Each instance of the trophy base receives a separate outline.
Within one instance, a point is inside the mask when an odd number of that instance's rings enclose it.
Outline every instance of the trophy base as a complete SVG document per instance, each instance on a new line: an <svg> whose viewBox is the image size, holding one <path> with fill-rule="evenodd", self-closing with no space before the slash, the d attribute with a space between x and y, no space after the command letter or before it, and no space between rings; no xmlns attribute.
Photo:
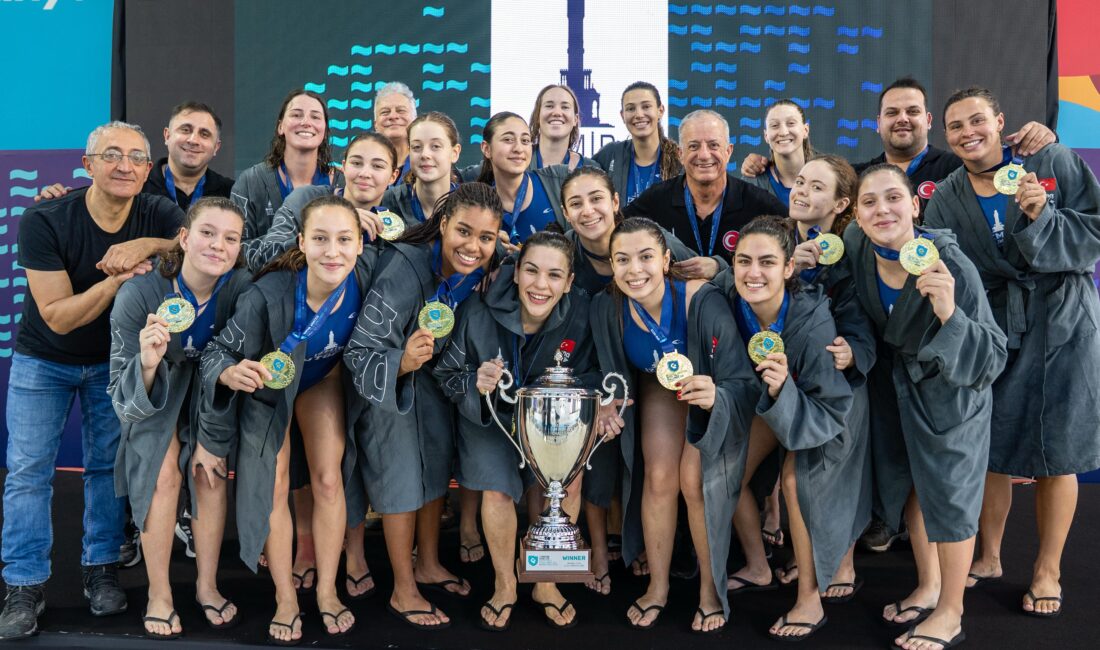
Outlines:
<svg viewBox="0 0 1100 650"><path fill-rule="evenodd" d="M517 562L518 568L518 581L522 583L550 582L557 583L586 582L594 578L591 566L590 547L582 540L576 549L537 549L531 547L527 535L521 542L520 556Z"/></svg>

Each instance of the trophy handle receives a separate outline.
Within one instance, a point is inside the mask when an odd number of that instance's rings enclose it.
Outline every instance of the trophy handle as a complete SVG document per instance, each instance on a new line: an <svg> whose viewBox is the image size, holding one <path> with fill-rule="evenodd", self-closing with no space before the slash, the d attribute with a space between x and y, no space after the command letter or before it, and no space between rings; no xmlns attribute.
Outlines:
<svg viewBox="0 0 1100 650"><path fill-rule="evenodd" d="M526 466L526 460L525 455L512 434L502 423L495 410L490 397L492 393L485 393L484 399L492 418L499 428L505 433L506 437L516 449L519 454L521 460L519 466L520 470ZM517 400L506 393L505 390L513 385L514 380L510 372L506 369L502 369L502 376L498 383L500 397L505 401L511 404L515 404Z"/></svg>
<svg viewBox="0 0 1100 650"><path fill-rule="evenodd" d="M602 382L602 386L607 393L607 397L600 401L600 406L606 406L612 403L615 398L614 388L608 384L609 380L613 378L617 379L622 385L624 395L622 404L618 414L621 419L625 412L629 398L629 388L628 384L621 374L610 372L604 378ZM585 462L585 467L588 471L592 469L590 462L599 446L605 442L608 438L608 434L604 434L593 447Z"/></svg>

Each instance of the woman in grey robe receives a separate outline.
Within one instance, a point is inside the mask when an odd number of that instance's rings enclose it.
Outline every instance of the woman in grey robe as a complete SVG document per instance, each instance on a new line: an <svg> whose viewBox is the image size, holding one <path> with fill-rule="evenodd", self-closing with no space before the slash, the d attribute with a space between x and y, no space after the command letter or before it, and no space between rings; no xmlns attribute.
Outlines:
<svg viewBox="0 0 1100 650"><path fill-rule="evenodd" d="M457 127L452 119L444 113L433 111L418 116L408 127L410 173L404 182L397 183L387 189L382 199L382 206L396 213L410 225L427 221L430 217L439 198L456 187L457 172L454 168L461 151L461 142Z"/></svg>
<svg viewBox="0 0 1100 650"><path fill-rule="evenodd" d="M759 390L746 358L734 349L741 346L727 301L716 288L705 283L668 278L671 258L658 225L644 217L624 220L616 229L610 246L615 273L615 290L598 294L593 301L591 323L601 371L613 371L626 376L636 395L637 406L627 410L621 440L623 463L623 559L630 564L645 547L650 569L650 587L627 610L628 621L637 628L652 628L668 600L672 537L676 526L677 495L682 492L688 506L689 526L701 567L699 606L692 621L692 630L710 633L722 629L730 614L723 587L733 511L740 485L749 423ZM653 375L663 355L676 352L687 355L694 374L679 381L676 393L663 387ZM639 310L644 310L654 324L648 325Z"/></svg>
<svg viewBox="0 0 1100 650"><path fill-rule="evenodd" d="M305 206L299 247L275 259L259 276L251 289L242 295L229 322L204 352L201 365L203 396L199 414L200 425L218 440L240 435L237 469L237 518L241 559L254 571L263 548L276 592L277 608L268 629L268 640L277 644L293 644L301 639L301 617L292 572L293 527L288 502L291 446L287 443L292 417L301 429L313 490L312 524L317 562L316 598L327 635L341 635L351 630L356 619L337 597L335 583L346 519L343 476L349 475L347 446L351 428L364 407L340 361L368 287L372 269L361 255L363 244L358 218L353 205L339 197L326 195Z"/></svg>
<svg viewBox="0 0 1100 650"><path fill-rule="evenodd" d="M978 272L947 231L913 230L920 204L907 176L896 166L881 163L862 172L857 196L856 223L845 231L846 258L854 278L857 296L873 323L879 344L878 360L871 377L872 449L876 483L888 525L897 530L904 510L918 571L918 586L911 594L883 608L886 622L913 626L894 642L902 648L931 644L946 648L962 641L963 593L973 551L988 455L993 382L1003 369L1007 355L1004 335L994 320ZM908 274L897 260L904 246L919 235L932 240L940 257L917 276Z"/></svg>
<svg viewBox="0 0 1100 650"><path fill-rule="evenodd" d="M356 460L374 510L382 514L389 559L394 572L394 591L388 602L389 611L415 627L437 629L450 624L447 616L420 594L417 582L463 596L469 595L470 585L440 565L438 553L439 520L452 472L454 453L454 408L431 375L449 331L440 330L438 339L419 316L428 302L442 301L453 310L473 291L493 261L502 211L496 192L484 183L465 183L447 195L431 219L406 231L398 241L385 249L344 360L369 408L355 428L358 453ZM415 531L417 550L415 566L412 555Z"/></svg>
<svg viewBox="0 0 1100 650"><path fill-rule="evenodd" d="M1086 163L1071 150L1054 142L1022 162L1021 181L1013 197L997 192L993 173L1013 161L1013 150L1002 146L998 134L1005 124L996 99L987 89L969 88L948 98L944 115L948 142L964 164L937 187L924 221L930 227L950 228L982 277L997 322L1008 338L1009 357L1006 370L994 384L989 469L985 486L978 552L970 571L970 585L1001 577L1001 545L1012 500L1011 476L1036 476L1036 510L1039 548L1032 579L1022 605L1026 614L1049 617L1061 614L1061 556L1076 507L1078 484L1075 474L1100 468L1100 383L1095 379L1100 360L1100 304L1092 278L1100 253L1100 186ZM963 146L977 135L986 136L977 150Z"/></svg>
<svg viewBox="0 0 1100 650"><path fill-rule="evenodd" d="M194 422L199 403L198 361L208 340L223 327L239 294L249 286L252 277L245 269L236 270L245 220L240 210L226 198L206 197L191 205L176 248L160 260L159 273L149 273L126 282L119 291L111 311L112 348L109 393L122 425L114 475L117 495L129 498L135 523L141 532L150 589L144 619L145 633L152 638L171 638L182 633L168 581L179 488L184 477L188 482L197 567L196 600L208 624L220 629L238 623L236 606L218 592L216 576L226 513L226 459L233 449L233 440L213 441ZM189 326L175 337L168 331L168 322L156 313L166 298L182 298L197 312Z"/></svg>

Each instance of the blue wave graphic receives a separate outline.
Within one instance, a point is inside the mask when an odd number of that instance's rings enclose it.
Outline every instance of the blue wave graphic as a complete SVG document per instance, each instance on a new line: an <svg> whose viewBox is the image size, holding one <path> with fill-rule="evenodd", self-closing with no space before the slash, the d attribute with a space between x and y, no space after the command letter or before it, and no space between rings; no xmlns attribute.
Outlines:
<svg viewBox="0 0 1100 650"><path fill-rule="evenodd" d="M422 65L422 73L439 74L443 74L445 67L443 64L436 64L426 63Z"/></svg>
<svg viewBox="0 0 1100 650"><path fill-rule="evenodd" d="M704 35L708 36L712 34L713 28L708 26L693 24L690 29L692 34Z"/></svg>
<svg viewBox="0 0 1100 650"><path fill-rule="evenodd" d="M866 129L877 130L877 121L870 119L863 119L861 122L861 126Z"/></svg>
<svg viewBox="0 0 1100 650"><path fill-rule="evenodd" d="M467 90L468 82L463 81L451 80L446 81L446 88L449 90L456 90L463 91Z"/></svg>
<svg viewBox="0 0 1100 650"><path fill-rule="evenodd" d="M852 148L857 148L859 141L857 138L852 138L845 136L838 136L837 141L837 145Z"/></svg>
<svg viewBox="0 0 1100 650"><path fill-rule="evenodd" d="M718 72L727 73L737 73L737 65L723 62L718 62L715 66L715 70Z"/></svg>
<svg viewBox="0 0 1100 650"><path fill-rule="evenodd" d="M688 30L686 26L681 26L670 23L669 26L669 32L681 36L686 35Z"/></svg>
<svg viewBox="0 0 1100 650"><path fill-rule="evenodd" d="M772 5L766 5L764 8L765 15L770 15L781 16L785 15L786 8L782 6Z"/></svg>
<svg viewBox="0 0 1100 650"><path fill-rule="evenodd" d="M742 117L739 122L739 126L743 128L749 128L758 129L761 127L762 121L761 119L755 118Z"/></svg>
<svg viewBox="0 0 1100 650"><path fill-rule="evenodd" d="M704 108L710 108L713 102L710 98L706 98L697 96L692 96L689 103L693 106L696 106Z"/></svg>
<svg viewBox="0 0 1100 650"><path fill-rule="evenodd" d="M762 139L760 136L754 136L746 135L742 134L739 138L739 144L747 144L753 146L760 146Z"/></svg>
<svg viewBox="0 0 1100 650"><path fill-rule="evenodd" d="M372 92L373 87L370 82L352 82L349 89L353 92Z"/></svg>
<svg viewBox="0 0 1100 650"><path fill-rule="evenodd" d="M881 93L884 84L866 81L861 83L860 90L875 93Z"/></svg>
<svg viewBox="0 0 1100 650"><path fill-rule="evenodd" d="M678 127L681 123L681 119L673 116L669 116L668 120L670 126Z"/></svg>
<svg viewBox="0 0 1100 650"><path fill-rule="evenodd" d="M739 34L744 35L760 36L762 29L757 26L745 25L741 25L739 29Z"/></svg>
<svg viewBox="0 0 1100 650"><path fill-rule="evenodd" d="M470 144L480 144L483 140L482 135L478 134L472 134L469 139Z"/></svg>
<svg viewBox="0 0 1100 650"><path fill-rule="evenodd" d="M737 86L736 80L716 79L715 84L715 89L726 90L736 90Z"/></svg>
<svg viewBox="0 0 1100 650"><path fill-rule="evenodd" d="M836 101L823 98L814 98L812 104L814 108L834 109Z"/></svg>
<svg viewBox="0 0 1100 650"><path fill-rule="evenodd" d="M737 43L729 43L722 41L718 41L715 45L716 50L720 52L733 53L737 52Z"/></svg>
<svg viewBox="0 0 1100 650"><path fill-rule="evenodd" d="M813 15L818 16L825 16L830 17L835 14L835 9L832 7L818 5L813 6Z"/></svg>
<svg viewBox="0 0 1100 650"><path fill-rule="evenodd" d="M678 90L685 90L689 83L685 80L681 80L669 79L668 82L669 87Z"/></svg>
<svg viewBox="0 0 1100 650"><path fill-rule="evenodd" d="M335 146L340 147L346 147L350 141L350 137L330 136L330 143Z"/></svg>
<svg viewBox="0 0 1100 650"><path fill-rule="evenodd" d="M793 5L787 8L791 15L808 16L810 15L811 11L810 7L806 7L795 5Z"/></svg>
<svg viewBox="0 0 1100 650"><path fill-rule="evenodd" d="M869 26L864 26L861 30L861 36L868 36L877 39L882 38L883 34L883 29L874 28Z"/></svg>
<svg viewBox="0 0 1100 650"><path fill-rule="evenodd" d="M859 53L859 46L850 44L841 43L837 45L837 52L840 53L855 55Z"/></svg>
<svg viewBox="0 0 1100 650"><path fill-rule="evenodd" d="M490 73L492 67L488 64L478 63L470 63L470 71L478 73Z"/></svg>
<svg viewBox="0 0 1100 650"><path fill-rule="evenodd" d="M789 99L801 108L805 109L810 107L811 101L808 99L796 97L793 97Z"/></svg>
<svg viewBox="0 0 1100 650"><path fill-rule="evenodd" d="M326 84L322 83L306 83L302 86L305 90L315 92L323 95L325 92Z"/></svg>
<svg viewBox="0 0 1100 650"><path fill-rule="evenodd" d="M693 4L690 8L692 14L706 15L710 16L713 10L712 7L705 5Z"/></svg>
<svg viewBox="0 0 1100 650"><path fill-rule="evenodd" d="M736 14L736 6L732 5L717 4L715 7L715 14L727 15L731 16Z"/></svg>
<svg viewBox="0 0 1100 650"><path fill-rule="evenodd" d="M11 324L12 319L11 315L0 315L0 325L6 325Z"/></svg>
<svg viewBox="0 0 1100 650"><path fill-rule="evenodd" d="M476 96L470 98L470 106L474 106L478 107L489 108L491 104L490 99Z"/></svg>
<svg viewBox="0 0 1100 650"><path fill-rule="evenodd" d="M484 128L487 123L487 118L477 117L472 117L470 120L470 127Z"/></svg>
<svg viewBox="0 0 1100 650"><path fill-rule="evenodd" d="M327 108L332 109L343 110L347 110L349 102L345 100L328 99L326 103Z"/></svg>
<svg viewBox="0 0 1100 650"><path fill-rule="evenodd" d="M9 180L16 180L35 181L38 177L38 170L30 170L12 169L9 173Z"/></svg>
<svg viewBox="0 0 1100 650"><path fill-rule="evenodd" d="M91 178L87 171L82 167L72 169L72 179L84 179L91 180ZM12 208L11 213L12 216L16 216L22 214L23 208ZM15 211L19 209L19 213Z"/></svg>
<svg viewBox="0 0 1100 650"><path fill-rule="evenodd" d="M351 55L369 56L372 54L372 50L371 46L353 45L350 50Z"/></svg>
<svg viewBox="0 0 1100 650"><path fill-rule="evenodd" d="M393 55L396 51L396 47L392 45L376 44L374 48L376 54L387 55Z"/></svg>
<svg viewBox="0 0 1100 650"><path fill-rule="evenodd" d="M401 43L398 47L398 52L402 54L418 54L420 51L420 45L414 44Z"/></svg>
<svg viewBox="0 0 1100 650"><path fill-rule="evenodd" d="M0 207L0 218L5 218L7 215L7 208Z"/></svg>
<svg viewBox="0 0 1100 650"><path fill-rule="evenodd" d="M810 50L810 45L806 43L796 43L792 42L788 44L788 52L795 52L801 54L808 54Z"/></svg>
<svg viewBox="0 0 1100 650"><path fill-rule="evenodd" d="M461 44L453 42L448 42L446 46L446 51L449 53L467 53L468 49L468 44Z"/></svg>
<svg viewBox="0 0 1100 650"><path fill-rule="evenodd" d="M858 28L854 27L839 26L837 29L837 35L846 37L851 38L855 38L859 36L859 32Z"/></svg>
<svg viewBox="0 0 1100 650"><path fill-rule="evenodd" d="M764 87L766 90L785 91L786 82L773 80L764 80Z"/></svg>
<svg viewBox="0 0 1100 650"><path fill-rule="evenodd" d="M730 98L719 96L715 98L715 102L716 106L731 108L737 108L737 98Z"/></svg>
<svg viewBox="0 0 1100 650"><path fill-rule="evenodd" d="M424 43L423 48L423 52L430 53L439 54L443 53L445 48L443 44Z"/></svg>
<svg viewBox="0 0 1100 650"><path fill-rule="evenodd" d="M445 7L439 7L425 6L422 12L422 16L427 16L436 18L440 18L444 16L445 12Z"/></svg>
<svg viewBox="0 0 1100 650"><path fill-rule="evenodd" d="M804 37L808 37L811 32L811 28L802 26L790 26L786 29L790 35Z"/></svg>
<svg viewBox="0 0 1100 650"><path fill-rule="evenodd" d="M743 52L758 53L761 51L761 44L756 43L741 42L739 46L739 51Z"/></svg>
<svg viewBox="0 0 1100 650"><path fill-rule="evenodd" d="M764 30L764 35L780 36L784 36L786 32L785 28L781 26L769 25L765 25Z"/></svg>
<svg viewBox="0 0 1100 650"><path fill-rule="evenodd" d="M710 64L706 64L698 62L692 62L690 66L690 72L699 72L708 73L712 72L713 66Z"/></svg>
<svg viewBox="0 0 1100 650"><path fill-rule="evenodd" d="M443 82L426 80L422 82L422 89L426 90L441 91L445 88Z"/></svg>
<svg viewBox="0 0 1100 650"><path fill-rule="evenodd" d="M762 101L759 99L747 97L741 97L739 103L741 107L747 106L755 108L760 108Z"/></svg>
<svg viewBox="0 0 1100 650"><path fill-rule="evenodd" d="M329 128L335 130L347 130L349 124L347 120L329 119Z"/></svg>
<svg viewBox="0 0 1100 650"><path fill-rule="evenodd" d="M788 66L788 72L799 73L797 74L808 75L810 72L810 64L803 65L795 63L790 63Z"/></svg>
<svg viewBox="0 0 1100 650"><path fill-rule="evenodd" d="M674 106L681 107L687 106L688 101L687 98L678 97L669 95L669 103Z"/></svg>
<svg viewBox="0 0 1100 650"><path fill-rule="evenodd" d="M669 3L668 8L670 13L673 14L682 16L687 14L688 10L687 5L678 5Z"/></svg>
<svg viewBox="0 0 1100 650"><path fill-rule="evenodd" d="M690 46L690 51L695 52L704 52L708 53L712 51L713 47L710 43L692 42Z"/></svg>
<svg viewBox="0 0 1100 650"><path fill-rule="evenodd" d="M853 131L857 130L859 127L859 120L850 120L841 118L837 120L837 128Z"/></svg>
<svg viewBox="0 0 1100 650"><path fill-rule="evenodd" d="M10 189L10 196L14 197L18 196L32 198L39 192L35 187L28 188L19 186L12 186Z"/></svg>
<svg viewBox="0 0 1100 650"><path fill-rule="evenodd" d="M23 214L26 208L22 206L13 206L10 211L10 216L14 217L19 216ZM86 171L83 176L78 176L77 171L78 170L74 170L74 178L81 177L87 177ZM13 270L22 267L15 266L16 263L13 262ZM78 171L85 172L82 168Z"/></svg>
<svg viewBox="0 0 1100 650"><path fill-rule="evenodd" d="M327 69L327 74L330 75L343 76L347 76L349 68L346 66L329 65Z"/></svg>
<svg viewBox="0 0 1100 650"><path fill-rule="evenodd" d="M351 128L354 129L370 130L373 125L372 120L352 119L350 125Z"/></svg>
<svg viewBox="0 0 1100 650"><path fill-rule="evenodd" d="M742 4L740 7L740 11L742 14L746 14L754 16L759 16L761 13L761 7L758 6Z"/></svg>
<svg viewBox="0 0 1100 650"><path fill-rule="evenodd" d="M373 66L365 66L356 64L351 66L351 73L354 75L369 76L373 74Z"/></svg>

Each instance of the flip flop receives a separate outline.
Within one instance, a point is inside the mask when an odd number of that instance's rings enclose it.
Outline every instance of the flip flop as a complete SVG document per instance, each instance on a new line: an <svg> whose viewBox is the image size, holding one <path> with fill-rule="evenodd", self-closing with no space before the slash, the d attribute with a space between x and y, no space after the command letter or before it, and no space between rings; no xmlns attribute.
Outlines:
<svg viewBox="0 0 1100 650"><path fill-rule="evenodd" d="M915 605L903 608L901 600L893 602L896 610L895 617L899 616L911 611L915 611L919 614L916 618L898 622L891 619L882 618L885 624L899 626L906 625L915 626L922 622L930 616L933 610Z"/></svg>
<svg viewBox="0 0 1100 650"><path fill-rule="evenodd" d="M839 604L851 601L861 588L864 583L863 579L856 575L854 582L848 583L832 583L827 586L826 591L835 587L840 588L849 588L853 591L843 596L837 596L831 597L825 596L821 596L821 602L828 604Z"/></svg>
<svg viewBox="0 0 1100 650"><path fill-rule="evenodd" d="M320 614L324 628L325 635L331 638L340 637L345 635L355 629L355 622L346 630L334 633L328 632L328 623L325 617L333 619L332 625L339 628L338 621L339 617L344 613L351 613L351 610L346 607L335 614L328 612L321 611Z"/></svg>
<svg viewBox="0 0 1100 650"><path fill-rule="evenodd" d="M512 621L511 614L503 626L495 626L487 621L484 616L479 616L479 623L481 628L491 632L505 632L510 628ZM512 610L516 603L516 601L502 605L499 609L493 606L490 601L486 601L482 607L487 608L493 613L495 617L494 621L498 621L505 611Z"/></svg>
<svg viewBox="0 0 1100 650"><path fill-rule="evenodd" d="M174 621L179 621L178 613L173 609L167 618L163 618L148 616L143 611L142 621L143 625L149 622L166 624L170 630ZM171 632L168 634L163 634L152 632L145 628L144 633L145 637L154 640L171 640L180 638L183 632Z"/></svg>
<svg viewBox="0 0 1100 650"><path fill-rule="evenodd" d="M968 589L972 589L984 585L999 581L1003 576L983 576L973 573L968 573L968 578L973 579L975 583L966 587Z"/></svg>
<svg viewBox="0 0 1100 650"><path fill-rule="evenodd" d="M577 623L577 610L569 600L565 600L560 607L552 603L533 601L542 608L545 616L545 620L550 627L557 629L568 629L574 627ZM574 616L568 623L560 624L555 622L546 612L547 609L555 609L560 616L565 617L565 610L572 606L574 610Z"/></svg>
<svg viewBox="0 0 1100 650"><path fill-rule="evenodd" d="M300 644L304 635L296 639L293 638L285 640L277 639L268 632L267 643L279 646L295 646ZM299 612L290 623L282 623L274 620L270 620L269 627L273 625L290 629L293 636L294 624L302 621L303 615Z"/></svg>
<svg viewBox="0 0 1100 650"><path fill-rule="evenodd" d="M914 639L926 641L942 645L942 650L947 650L956 646L963 642L967 636L962 631L950 640L946 640L926 635L916 634L915 631L916 626L912 626L906 636L906 640L910 640ZM895 647L899 647L895 643Z"/></svg>
<svg viewBox="0 0 1100 650"><path fill-rule="evenodd" d="M798 635L782 635L768 631L770 637L776 640L786 642L797 642L805 640L817 632L828 621L827 616L824 616L816 623L795 622L789 621L785 613L782 617L782 623L780 627L796 627L810 630L806 634Z"/></svg>
<svg viewBox="0 0 1100 650"><path fill-rule="evenodd" d="M648 560L636 559L631 564L630 568L631 568L633 574L637 576L643 576L648 575L649 567Z"/></svg>
<svg viewBox="0 0 1100 650"><path fill-rule="evenodd" d="M776 590L779 586L774 578L767 584L762 585L734 575L727 576L728 580L732 580L739 583L743 586L732 589L727 588L728 594L738 594L756 592L760 592Z"/></svg>
<svg viewBox="0 0 1100 650"><path fill-rule="evenodd" d="M230 600L226 599L223 603L220 608L210 604L203 604L196 600L196 604L199 608L203 619L211 629L224 630L234 627L239 623L240 615L240 608L232 619L226 620L224 614L225 609L234 604ZM206 614L210 610L223 619L223 624L214 624Z"/></svg>
<svg viewBox="0 0 1100 650"><path fill-rule="evenodd" d="M361 600L366 599L374 595L377 591L377 583L373 587L357 595L352 595L350 591L346 589L348 598L352 600ZM346 576L346 582L351 582L357 589L363 581L373 578L371 572L367 571L364 575L359 578L354 578L349 575Z"/></svg>
<svg viewBox="0 0 1100 650"><path fill-rule="evenodd" d="M1038 597L1034 595L1033 591L1029 589L1026 595L1032 600L1033 606L1037 605L1041 601L1054 601L1058 603L1058 609L1051 612L1045 612L1022 610L1024 614L1035 617L1044 618L1057 618L1062 612L1062 603L1063 601L1061 596L1056 596Z"/></svg>
<svg viewBox="0 0 1100 650"><path fill-rule="evenodd" d="M459 558L462 563L467 564L474 564L484 560L486 555L485 550L485 544L479 542L469 546L462 544L459 547ZM482 551L482 557L477 560L469 560L470 556L473 550L481 547ZM465 553L465 559L463 559L463 553Z"/></svg>
<svg viewBox="0 0 1100 650"><path fill-rule="evenodd" d="M642 630L650 629L655 627L663 610L666 605L653 605L643 608L636 599L628 608L628 614L631 608L640 612L641 616L639 620L644 619L648 612L653 611L657 611L657 616L647 625L638 624L628 621L632 628Z"/></svg>
<svg viewBox="0 0 1100 650"><path fill-rule="evenodd" d="M298 579L298 584L295 588L298 595L306 595L314 591L316 586L317 576L316 567L310 567L299 573L292 572L292 578ZM311 573L313 574L310 586L305 587L306 579Z"/></svg>
<svg viewBox="0 0 1100 650"><path fill-rule="evenodd" d="M610 587L607 593L605 593L601 590L605 580L610 582L609 572L605 572L602 576L596 577L594 579L599 586L598 588L589 587L590 590L602 596L606 596L610 595Z"/></svg>
<svg viewBox="0 0 1100 650"><path fill-rule="evenodd" d="M448 595L463 599L467 599L471 597L472 593L472 589L469 584L465 579L448 579L434 583L416 582L419 587L438 589ZM456 585L460 587L465 586L470 589L467 593L463 594L457 591L453 591L446 588L452 585Z"/></svg>
<svg viewBox="0 0 1100 650"><path fill-rule="evenodd" d="M450 627L450 621L440 623L435 625L418 623L410 619L412 616L421 615L437 615L440 611L433 603L430 610L412 610L400 611L395 608L391 603L387 603L387 609L394 616L417 629L426 630L438 630Z"/></svg>
<svg viewBox="0 0 1100 650"><path fill-rule="evenodd" d="M701 628L697 630L691 627L691 632L697 634L714 634L724 629L725 624L709 630L706 630L702 628L708 618L716 616L725 616L724 610L720 609L709 613L704 612L702 608L698 607L695 613L701 616L700 624Z"/></svg>
<svg viewBox="0 0 1100 650"><path fill-rule="evenodd" d="M777 528L774 530L768 530L762 528L761 531L762 538L765 544L778 548L785 548L785 543L783 533L781 528Z"/></svg>

